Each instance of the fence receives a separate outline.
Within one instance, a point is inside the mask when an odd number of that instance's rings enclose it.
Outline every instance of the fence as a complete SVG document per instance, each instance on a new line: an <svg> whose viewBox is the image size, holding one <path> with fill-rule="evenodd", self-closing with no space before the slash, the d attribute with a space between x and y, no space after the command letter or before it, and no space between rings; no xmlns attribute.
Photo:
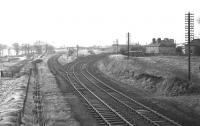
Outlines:
<svg viewBox="0 0 200 126"><path fill-rule="evenodd" d="M30 69L29 72L29 76L27 85L26 90L26 94L23 102L23 106L22 110L19 111L18 115L17 126L20 126L22 123L22 119L24 116L25 105L27 100L29 88L31 75L32 73L32 69Z"/></svg>

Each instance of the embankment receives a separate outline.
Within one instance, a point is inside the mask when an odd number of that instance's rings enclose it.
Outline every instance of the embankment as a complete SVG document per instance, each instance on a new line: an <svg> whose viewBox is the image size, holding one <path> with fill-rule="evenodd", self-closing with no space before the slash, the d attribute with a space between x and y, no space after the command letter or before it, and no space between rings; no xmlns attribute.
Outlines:
<svg viewBox="0 0 200 126"><path fill-rule="evenodd" d="M139 94L143 94L142 97L147 101L154 103L161 108L167 111L170 111L179 118L182 118L182 120L190 120L187 122L194 122L198 125L200 122L197 120L200 119L200 100L199 87L198 83L192 84L187 81L187 72L184 70L188 68L183 68L183 66L178 64L178 62L170 57L133 57L128 61L125 56L121 55L111 55L106 57L98 62L96 64L99 70L105 75L119 82L121 82L119 86L126 87L129 91L131 88L135 89L135 88L140 90ZM196 83L198 80L198 73L192 77L197 78Z"/></svg>
<svg viewBox="0 0 200 126"><path fill-rule="evenodd" d="M132 85L144 90L153 96L153 95L160 96L178 96L187 93L187 89L189 85L188 81L172 73L172 72L153 67L153 63L146 62L144 61L142 62L140 58L134 58L127 61L124 56L120 55L112 55L106 58L105 58L98 63L98 65L99 69L107 75L130 85Z"/></svg>

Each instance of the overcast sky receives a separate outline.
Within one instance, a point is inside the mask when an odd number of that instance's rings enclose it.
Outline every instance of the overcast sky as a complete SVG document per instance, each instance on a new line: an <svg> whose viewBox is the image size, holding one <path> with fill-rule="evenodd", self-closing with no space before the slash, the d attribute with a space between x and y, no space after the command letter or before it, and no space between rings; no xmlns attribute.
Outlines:
<svg viewBox="0 0 200 126"><path fill-rule="evenodd" d="M119 39L120 44L126 44L126 33L131 32L131 39L132 43L139 42L142 44L150 43L153 37L157 38L159 37L164 38L166 37L175 39L177 43L183 43L185 38L184 23L184 17L186 12L190 11L194 13L196 20L200 14L200 4L199 0L0 0L0 43L9 44L16 42L23 43L32 43L39 40L53 44L57 46L74 46L78 44L82 46L103 45L111 45L115 39ZM195 25L196 34L199 34L200 29L199 25Z"/></svg>

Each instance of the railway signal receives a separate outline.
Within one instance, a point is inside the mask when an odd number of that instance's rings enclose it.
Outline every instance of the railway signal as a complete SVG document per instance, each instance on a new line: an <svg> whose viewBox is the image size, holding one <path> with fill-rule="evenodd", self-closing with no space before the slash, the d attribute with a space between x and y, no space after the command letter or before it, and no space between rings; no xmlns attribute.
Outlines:
<svg viewBox="0 0 200 126"><path fill-rule="evenodd" d="M188 79L190 82L191 78L191 65L190 61L191 53L190 43L191 41L194 37L194 14L193 14L189 12L186 14L185 15L185 40L187 44L188 42Z"/></svg>

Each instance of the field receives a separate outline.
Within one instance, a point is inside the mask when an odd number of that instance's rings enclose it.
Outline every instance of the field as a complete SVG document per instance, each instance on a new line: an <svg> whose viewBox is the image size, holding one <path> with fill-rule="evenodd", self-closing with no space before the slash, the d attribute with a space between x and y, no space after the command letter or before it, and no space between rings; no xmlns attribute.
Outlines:
<svg viewBox="0 0 200 126"><path fill-rule="evenodd" d="M177 76L185 80L186 78L187 80L188 64L188 57L182 56L160 56L156 57L146 57L134 58L132 59L139 62L137 63L142 63L149 69L155 69L163 75L165 76L169 76L169 74L171 74L175 76ZM200 57L192 57L191 60L191 66L192 78L192 82L196 82L199 83L200 75Z"/></svg>

